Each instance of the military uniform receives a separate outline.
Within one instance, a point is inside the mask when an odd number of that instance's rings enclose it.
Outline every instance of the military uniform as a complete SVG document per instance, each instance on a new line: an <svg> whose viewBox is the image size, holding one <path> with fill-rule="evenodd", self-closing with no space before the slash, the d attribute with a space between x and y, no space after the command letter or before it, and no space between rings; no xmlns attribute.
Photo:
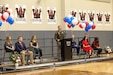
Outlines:
<svg viewBox="0 0 113 75"><path fill-rule="evenodd" d="M55 34L54 38L55 38L57 45L57 57L60 61L61 59L61 40L64 39L64 32L62 31L57 31Z"/></svg>

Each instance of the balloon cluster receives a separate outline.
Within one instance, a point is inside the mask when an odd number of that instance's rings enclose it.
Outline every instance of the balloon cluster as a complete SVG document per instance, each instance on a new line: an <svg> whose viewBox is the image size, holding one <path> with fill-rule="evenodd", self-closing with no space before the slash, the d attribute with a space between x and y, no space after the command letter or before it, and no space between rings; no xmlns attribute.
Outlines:
<svg viewBox="0 0 113 75"><path fill-rule="evenodd" d="M0 13L0 26L2 26L2 21L5 22L5 21L9 23L11 26L14 22L14 20L11 16L11 14L10 10L7 10L2 13Z"/></svg>
<svg viewBox="0 0 113 75"><path fill-rule="evenodd" d="M93 31L96 27L97 26L93 23L95 22L81 22L79 25L79 27L83 29L84 28L86 32L87 32L92 29Z"/></svg>
<svg viewBox="0 0 113 75"><path fill-rule="evenodd" d="M81 28L83 29L84 28L87 33L90 29L94 30L96 27L96 26L92 20L92 22L88 22L84 21L85 22L79 22L81 21L77 20L77 18L70 15L68 16L67 16L63 18L64 22L66 22L69 29L70 28L72 27L72 28L76 27L74 26L77 25Z"/></svg>
<svg viewBox="0 0 113 75"><path fill-rule="evenodd" d="M72 15L68 15L70 16L64 17L63 21L64 19L64 23L65 21L68 25L67 24L68 28L72 28L70 27L74 28L76 24L77 26L79 23L79 22L76 17L72 17Z"/></svg>

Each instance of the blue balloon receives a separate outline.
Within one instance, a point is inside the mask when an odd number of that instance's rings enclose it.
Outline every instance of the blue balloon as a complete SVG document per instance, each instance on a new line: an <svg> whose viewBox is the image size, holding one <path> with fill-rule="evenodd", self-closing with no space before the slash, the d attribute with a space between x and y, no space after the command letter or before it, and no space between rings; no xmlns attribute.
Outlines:
<svg viewBox="0 0 113 75"><path fill-rule="evenodd" d="M88 30L92 28L92 25L88 24L87 28Z"/></svg>
<svg viewBox="0 0 113 75"><path fill-rule="evenodd" d="M14 22L14 21L10 16L7 18L7 22L12 25Z"/></svg>
<svg viewBox="0 0 113 75"><path fill-rule="evenodd" d="M85 31L88 32L90 30L86 27L85 26Z"/></svg>
<svg viewBox="0 0 113 75"><path fill-rule="evenodd" d="M0 26L2 26L2 22L0 20Z"/></svg>
<svg viewBox="0 0 113 75"><path fill-rule="evenodd" d="M69 19L69 17L65 17L64 20L69 24L71 24L73 19L74 19L74 17L70 17Z"/></svg>
<svg viewBox="0 0 113 75"><path fill-rule="evenodd" d="M71 19L69 17L65 17L64 20L69 24L71 24Z"/></svg>
<svg viewBox="0 0 113 75"><path fill-rule="evenodd" d="M89 23L87 27L85 27L85 31L87 32L92 28L92 24L91 26Z"/></svg>
<svg viewBox="0 0 113 75"><path fill-rule="evenodd" d="M69 18L65 21L69 24L71 24L71 20Z"/></svg>
<svg viewBox="0 0 113 75"><path fill-rule="evenodd" d="M63 19L67 22L69 19L70 18L66 17Z"/></svg>
<svg viewBox="0 0 113 75"><path fill-rule="evenodd" d="M72 24L72 19L73 21L74 17L70 17L68 21L67 22L68 24Z"/></svg>
<svg viewBox="0 0 113 75"><path fill-rule="evenodd" d="M73 23L72 22L70 18L67 22L69 24Z"/></svg>
<svg viewBox="0 0 113 75"><path fill-rule="evenodd" d="M74 20L74 17L69 18L72 20L70 21Z"/></svg>
<svg viewBox="0 0 113 75"><path fill-rule="evenodd" d="M76 26L73 24L71 24L72 28L74 28Z"/></svg>

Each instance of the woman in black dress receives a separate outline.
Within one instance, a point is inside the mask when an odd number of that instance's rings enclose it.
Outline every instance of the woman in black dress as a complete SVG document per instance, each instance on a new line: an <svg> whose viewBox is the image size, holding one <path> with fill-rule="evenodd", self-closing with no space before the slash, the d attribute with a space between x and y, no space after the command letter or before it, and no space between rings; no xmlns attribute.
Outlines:
<svg viewBox="0 0 113 75"><path fill-rule="evenodd" d="M14 51L14 47L12 43L11 36L7 36L6 39L4 46L4 47L7 53L8 52L13 52Z"/></svg>
<svg viewBox="0 0 113 75"><path fill-rule="evenodd" d="M37 54L39 56L39 60L42 56L42 49L40 48L39 47L36 35L33 35L30 42L30 47L34 48L34 54Z"/></svg>

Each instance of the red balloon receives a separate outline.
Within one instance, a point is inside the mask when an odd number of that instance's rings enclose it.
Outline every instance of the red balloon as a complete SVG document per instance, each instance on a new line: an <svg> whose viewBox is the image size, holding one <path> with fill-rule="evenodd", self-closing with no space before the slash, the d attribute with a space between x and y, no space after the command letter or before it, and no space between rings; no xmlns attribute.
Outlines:
<svg viewBox="0 0 113 75"><path fill-rule="evenodd" d="M63 20L65 22L66 22L64 18Z"/></svg>
<svg viewBox="0 0 113 75"><path fill-rule="evenodd" d="M87 21L86 23L86 27L87 27L89 23Z"/></svg>
<svg viewBox="0 0 113 75"><path fill-rule="evenodd" d="M8 11L7 12L9 15L9 17L11 13Z"/></svg>
<svg viewBox="0 0 113 75"><path fill-rule="evenodd" d="M4 19L3 14L1 17L2 21L5 21L5 17Z"/></svg>
<svg viewBox="0 0 113 75"><path fill-rule="evenodd" d="M68 28L71 28L71 25L68 24L68 26L67 24Z"/></svg>
<svg viewBox="0 0 113 75"><path fill-rule="evenodd" d="M80 21L77 21L79 22L75 25L79 25Z"/></svg>
<svg viewBox="0 0 113 75"><path fill-rule="evenodd" d="M92 29L93 31L96 27L96 25L92 25Z"/></svg>
<svg viewBox="0 0 113 75"><path fill-rule="evenodd" d="M79 27L82 28L83 28L82 24L79 24Z"/></svg>

